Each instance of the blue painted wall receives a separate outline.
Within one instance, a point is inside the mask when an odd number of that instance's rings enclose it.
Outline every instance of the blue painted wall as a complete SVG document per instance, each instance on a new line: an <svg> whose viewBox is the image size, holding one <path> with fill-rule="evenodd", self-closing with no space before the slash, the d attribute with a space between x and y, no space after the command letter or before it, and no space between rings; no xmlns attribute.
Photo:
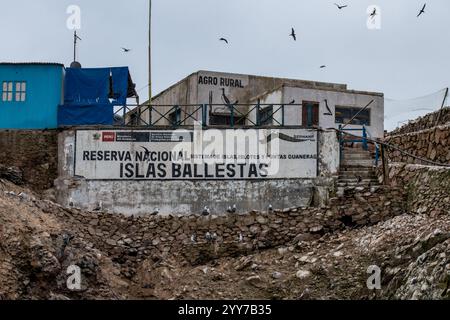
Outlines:
<svg viewBox="0 0 450 320"><path fill-rule="evenodd" d="M58 105L62 104L63 100L63 86L64 66L53 64L0 64L0 129L50 129L57 128L57 113ZM26 102L16 102L14 93L12 102L6 102L2 100L3 92L3 82L26 82ZM13 89L15 91L15 84Z"/></svg>

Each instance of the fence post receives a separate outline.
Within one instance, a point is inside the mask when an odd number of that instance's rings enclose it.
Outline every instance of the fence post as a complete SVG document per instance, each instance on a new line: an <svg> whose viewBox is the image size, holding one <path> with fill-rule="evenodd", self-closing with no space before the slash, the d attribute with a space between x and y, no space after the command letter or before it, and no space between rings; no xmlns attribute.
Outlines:
<svg viewBox="0 0 450 320"><path fill-rule="evenodd" d="M261 108L260 103L260 99L257 100L256 113L256 123L258 127L261 126L260 111Z"/></svg>
<svg viewBox="0 0 450 320"><path fill-rule="evenodd" d="M384 185L388 185L390 184L389 179L389 167L388 160L386 154L386 148L384 144L382 144L381 147L381 153L383 172L383 179Z"/></svg>
<svg viewBox="0 0 450 320"><path fill-rule="evenodd" d="M363 126L363 148L366 152L368 149L367 133L365 126Z"/></svg>
<svg viewBox="0 0 450 320"><path fill-rule="evenodd" d="M282 127L286 126L285 125L285 108L284 103L281 107L282 115Z"/></svg>
<svg viewBox="0 0 450 320"><path fill-rule="evenodd" d="M230 121L231 128L234 128L234 121L235 123L234 119L235 121L234 116L234 105L232 105L231 108L231 123Z"/></svg>
<svg viewBox="0 0 450 320"><path fill-rule="evenodd" d="M153 127L152 118L152 113L153 109L151 104L149 104L149 109L148 107L149 113L149 126L152 127Z"/></svg>
<svg viewBox="0 0 450 320"><path fill-rule="evenodd" d="M207 114L208 106L209 105L205 104L200 105L202 106L202 125L205 129L207 126Z"/></svg>

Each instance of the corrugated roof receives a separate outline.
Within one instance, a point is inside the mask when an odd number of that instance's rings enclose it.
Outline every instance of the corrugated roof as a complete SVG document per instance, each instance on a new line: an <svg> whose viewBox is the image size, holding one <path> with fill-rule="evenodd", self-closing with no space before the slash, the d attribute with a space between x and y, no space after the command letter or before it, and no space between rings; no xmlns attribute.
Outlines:
<svg viewBox="0 0 450 320"><path fill-rule="evenodd" d="M55 66L59 66L64 67L64 64L51 62L0 62L0 65L44 65Z"/></svg>

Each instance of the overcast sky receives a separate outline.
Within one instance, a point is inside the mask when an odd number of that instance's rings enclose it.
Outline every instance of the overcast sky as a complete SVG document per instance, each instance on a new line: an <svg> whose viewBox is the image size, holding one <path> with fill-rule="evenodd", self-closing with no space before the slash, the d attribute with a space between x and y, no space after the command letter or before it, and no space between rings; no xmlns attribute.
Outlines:
<svg viewBox="0 0 450 320"><path fill-rule="evenodd" d="M349 4L348 8L339 11L333 4L337 0L153 0L153 71L154 93L158 92L198 69L345 83L352 89L384 92L388 98L404 99L425 95L450 85L450 42L448 38L450 31L450 0L428 0L426 13L420 19L416 17L425 0L342 0L341 4ZM108 0L16 0L2 3L0 11L0 61L44 61L59 62L69 65L72 60L72 32L66 28L67 8L70 4L80 5L82 24L79 34L83 40L80 44L79 59L84 67L129 66L138 90L147 84L147 38L148 0L113 1ZM367 30L367 7L374 4L381 7L381 30ZM298 41L294 42L289 36L291 26L296 29ZM228 46L217 40L223 36L231 41ZM127 54L122 53L121 47L128 47L133 50ZM146 88L140 92L142 98L147 99ZM320 70L318 66L326 64L328 68Z"/></svg>

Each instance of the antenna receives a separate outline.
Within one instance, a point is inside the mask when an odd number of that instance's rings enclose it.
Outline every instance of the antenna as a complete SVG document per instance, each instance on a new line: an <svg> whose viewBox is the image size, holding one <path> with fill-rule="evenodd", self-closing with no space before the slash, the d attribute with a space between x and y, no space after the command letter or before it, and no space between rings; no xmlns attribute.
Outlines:
<svg viewBox="0 0 450 320"><path fill-rule="evenodd" d="M77 31L75 29L74 34L74 60L73 60L74 62L77 61L76 56L77 41L79 40L81 41L82 39L77 35Z"/></svg>

